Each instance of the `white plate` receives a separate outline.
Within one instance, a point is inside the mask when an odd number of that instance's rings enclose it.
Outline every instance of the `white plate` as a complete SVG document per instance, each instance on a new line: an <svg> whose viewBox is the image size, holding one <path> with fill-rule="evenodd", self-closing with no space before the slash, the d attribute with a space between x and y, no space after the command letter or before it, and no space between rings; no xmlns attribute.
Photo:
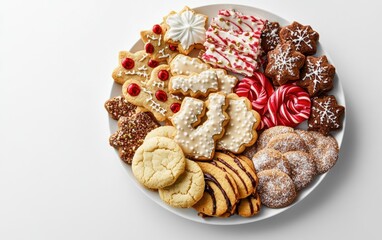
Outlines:
<svg viewBox="0 0 382 240"><path fill-rule="evenodd" d="M250 218L244 218L237 215L234 215L228 218L219 218L215 217L211 218L202 218L198 216L196 210L192 209L179 209L169 206L160 199L157 192L148 190L141 186L136 180L132 173L130 166L121 161L131 179L137 187L143 191L143 193L160 206L182 217L197 222L218 225L235 225L259 221L276 215L296 205L312 192L320 183L326 175L326 173L318 176L316 178L309 186L300 192L299 192L298 197L294 203L287 207L279 209L271 209L263 206L259 214ZM271 21L276 21L280 23L280 26L285 26L291 23L287 20L272 13L264 10L249 6L230 4L218 4L214 5L210 5L194 8L195 11L209 16L209 20L216 16L219 9L235 9L247 15L253 15L263 19L267 19ZM345 101L343 89L338 77L338 71L334 80L334 89L329 93L335 95L339 104L345 106ZM341 130L333 133L334 136L338 142L339 146L341 146L345 127L345 117L343 121L343 126ZM121 95L121 85L115 84L112 85L111 97ZM315 55L317 56L325 54L328 58L329 62L335 66L335 64L324 50L322 46L319 44L317 53ZM135 52L143 49L143 44L141 40L138 40L134 46L129 51ZM117 129L117 122L111 119L109 123L111 133L114 133ZM306 123L300 124L300 128L306 128ZM164 16L167 13L163 13Z"/></svg>

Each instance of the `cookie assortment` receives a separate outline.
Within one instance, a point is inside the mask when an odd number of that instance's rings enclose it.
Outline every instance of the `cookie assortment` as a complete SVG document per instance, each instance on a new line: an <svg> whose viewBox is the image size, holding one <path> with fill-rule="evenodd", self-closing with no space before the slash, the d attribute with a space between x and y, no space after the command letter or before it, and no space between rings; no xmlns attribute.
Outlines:
<svg viewBox="0 0 382 240"><path fill-rule="evenodd" d="M178 208L192 208L202 217L228 217L236 214L243 217L252 217L259 213L262 207L283 208L293 203L301 191L308 186L318 175L326 172L336 164L339 151L338 143L330 133L341 128L345 108L338 104L334 95L327 95L334 85L335 67L330 64L326 56L316 56L319 35L312 27L295 22L285 27L276 22L245 14L233 9L220 9L208 24L208 16L186 7L178 12L173 11L163 17L163 21L155 24L140 34L144 47L138 52L120 51L118 65L111 75L116 83L122 85L121 95L107 100L104 106L110 117L118 122L118 129L109 139L110 145L117 149L122 160L131 166L133 174L142 186L158 192L159 197L170 206ZM308 131L297 128L302 122L308 122Z"/></svg>

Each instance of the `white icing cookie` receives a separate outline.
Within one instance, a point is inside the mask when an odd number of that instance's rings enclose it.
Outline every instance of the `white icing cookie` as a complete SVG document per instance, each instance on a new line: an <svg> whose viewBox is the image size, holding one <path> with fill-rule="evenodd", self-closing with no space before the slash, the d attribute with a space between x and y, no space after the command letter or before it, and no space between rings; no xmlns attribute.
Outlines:
<svg viewBox="0 0 382 240"><path fill-rule="evenodd" d="M175 76L170 79L169 86L169 91L176 94L181 93L186 96L198 97L201 96L206 97L210 92L214 92L218 91L218 87L217 74L215 70L209 69L198 74L186 75L181 75Z"/></svg>
<svg viewBox="0 0 382 240"><path fill-rule="evenodd" d="M171 72L173 76L180 75L190 75L196 73L200 73L209 69L216 71L218 83L218 91L228 94L233 92L233 88L237 85L238 79L234 76L226 74L228 73L223 69L217 69L211 68L211 66L205 63L199 59L190 57L182 54L178 54L170 63Z"/></svg>
<svg viewBox="0 0 382 240"><path fill-rule="evenodd" d="M207 102L195 98L187 97L183 100L180 111L174 115L171 120L177 131L176 135L174 139L181 147L184 153L191 158L199 160L207 160L212 159L215 151L215 142L223 136L224 132L224 126L228 123L229 119L228 115L225 111L228 106L226 96L220 93L211 93L208 98ZM207 118L200 126L201 119L205 113L205 108L209 109L206 114Z"/></svg>
<svg viewBox="0 0 382 240"><path fill-rule="evenodd" d="M227 150L232 152L238 154L244 151L245 147L253 145L257 139L257 134L256 129L260 123L260 115L254 110L252 110L251 104L249 100L243 97L239 97L233 93L226 96L229 100L229 105L227 109L227 112L230 118L230 122L226 127L225 134L217 143L217 148L221 150Z"/></svg>
<svg viewBox="0 0 382 240"><path fill-rule="evenodd" d="M177 13L176 12L172 12L164 18L164 23L168 26L168 30L165 35L165 42L178 43L179 52L186 54L190 53L196 45L202 45L205 40L205 35L206 31L205 27L208 17L202 14L198 14L194 11L187 7L186 6L183 10Z"/></svg>

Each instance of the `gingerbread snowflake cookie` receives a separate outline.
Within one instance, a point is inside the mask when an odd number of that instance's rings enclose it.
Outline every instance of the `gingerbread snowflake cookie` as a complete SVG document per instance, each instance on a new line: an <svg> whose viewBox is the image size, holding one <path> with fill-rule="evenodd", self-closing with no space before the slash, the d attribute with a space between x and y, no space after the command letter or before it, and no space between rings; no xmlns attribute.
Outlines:
<svg viewBox="0 0 382 240"><path fill-rule="evenodd" d="M169 44L164 41L164 36L166 32L166 30L164 26L163 25L155 24L152 28L151 30L146 30L141 32L141 38L145 45L144 48L146 53L149 54L152 59L159 61L169 61L175 56L178 54L177 47L174 45Z"/></svg>
<svg viewBox="0 0 382 240"><path fill-rule="evenodd" d="M297 22L294 22L290 25L282 28L279 33L282 44L288 41L292 41L292 42L296 49L298 51L305 55L311 55L316 53L317 49L317 42L319 39L319 34L310 27L309 25L305 26Z"/></svg>
<svg viewBox="0 0 382 240"><path fill-rule="evenodd" d="M208 17L202 14L198 14L187 6L183 10L177 13L176 12L172 12L164 18L164 22L168 31L166 32L164 37L166 42L177 45L179 52L183 53L187 55L195 48L200 48L205 40L205 34L206 30L205 27Z"/></svg>
<svg viewBox="0 0 382 240"><path fill-rule="evenodd" d="M333 87L333 80L335 73L335 67L329 63L326 56L317 57L309 56L306 59L306 61L301 73L301 79L296 83L300 86L306 89L311 97L316 96L324 92L330 91Z"/></svg>
<svg viewBox="0 0 382 240"><path fill-rule="evenodd" d="M282 44L277 45L275 49L269 52L268 52L267 56L268 62L267 66L265 70L265 75L270 78L272 78L274 85L282 85L288 82L288 81L297 80L300 78L300 68L304 65L305 57L304 55L297 51L295 49L294 45L289 41Z"/></svg>
<svg viewBox="0 0 382 240"><path fill-rule="evenodd" d="M342 124L342 120L341 118L343 115L345 110L344 106L338 105L336 98L332 95L328 96L316 97L312 99L311 115L308 121L308 130L314 130L319 132L327 136L329 132L340 128Z"/></svg>
<svg viewBox="0 0 382 240"><path fill-rule="evenodd" d="M266 53L272 50L280 43L280 39L279 34L281 28L278 22L271 22L267 21L267 22L263 31L262 30L261 39L261 43L262 51L263 49Z"/></svg>

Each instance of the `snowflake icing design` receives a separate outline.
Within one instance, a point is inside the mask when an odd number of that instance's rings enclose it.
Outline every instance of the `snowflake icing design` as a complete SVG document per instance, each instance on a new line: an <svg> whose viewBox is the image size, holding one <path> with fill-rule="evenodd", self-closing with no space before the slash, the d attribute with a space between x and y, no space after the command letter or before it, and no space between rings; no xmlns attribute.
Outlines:
<svg viewBox="0 0 382 240"><path fill-rule="evenodd" d="M275 46L280 42L280 38L278 33L278 29L279 30L277 26L273 26L273 24L269 22L268 22L267 26L268 28L266 32L264 34L265 40L266 38L266 43L271 46Z"/></svg>
<svg viewBox="0 0 382 240"><path fill-rule="evenodd" d="M332 103L330 98L329 98L324 102L317 102L318 107L312 107L312 109L318 113L320 118L320 122L323 123L333 124L334 126L334 127L338 128L339 126L338 122L338 118L335 112L333 112L333 107L332 109L331 103Z"/></svg>
<svg viewBox="0 0 382 240"><path fill-rule="evenodd" d="M303 78L302 80L311 79L313 84L313 91L316 92L317 90L317 86L320 84L327 84L328 82L327 78L323 76L323 73L327 72L328 68L328 66L322 66L322 58L320 58L315 64L311 64L313 63L308 59L307 61L308 63L307 67L308 66L306 74Z"/></svg>
<svg viewBox="0 0 382 240"><path fill-rule="evenodd" d="M312 42L310 38L310 37L315 35L315 32L314 32L310 34L308 32L308 27L299 28L301 27L299 26L297 26L295 30L292 30L288 28L286 28L290 33L293 38L291 39L293 43L294 43L297 51L298 51L301 49L302 43L304 43L311 49L313 49Z"/></svg>
<svg viewBox="0 0 382 240"><path fill-rule="evenodd" d="M295 76L295 73L293 72L293 68L297 67L297 62L301 60L302 59L298 56L294 57L295 56L290 56L291 52L291 46L289 45L285 51L283 51L281 45L279 45L278 50L281 51L277 54L271 54L271 59L275 60L273 65L272 63L271 70L271 71L276 70L279 72L286 70L291 76ZM280 79L280 74L276 76Z"/></svg>

